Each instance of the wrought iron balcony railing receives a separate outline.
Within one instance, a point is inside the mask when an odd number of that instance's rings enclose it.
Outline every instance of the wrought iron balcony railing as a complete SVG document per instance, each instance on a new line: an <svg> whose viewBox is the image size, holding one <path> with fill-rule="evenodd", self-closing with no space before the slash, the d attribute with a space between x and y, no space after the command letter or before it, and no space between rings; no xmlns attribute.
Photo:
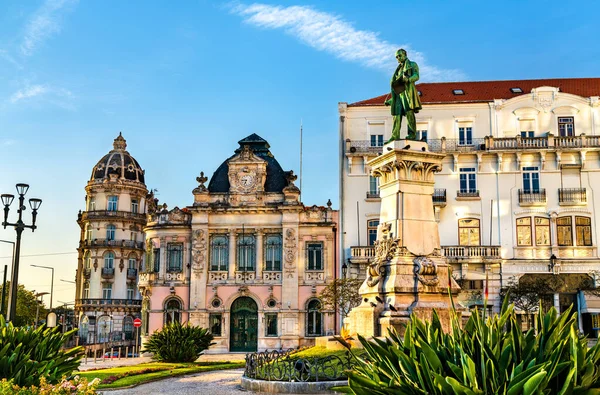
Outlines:
<svg viewBox="0 0 600 395"><path fill-rule="evenodd" d="M102 278L108 279L109 278L113 278L115 273L114 268L102 268L101 270L101 274Z"/></svg>
<svg viewBox="0 0 600 395"><path fill-rule="evenodd" d="M82 213L81 220L94 220L106 218L109 219L115 218L120 219L130 219L138 221L145 222L146 220L146 215L142 213L136 213L124 211L95 210L93 211L87 211Z"/></svg>
<svg viewBox="0 0 600 395"><path fill-rule="evenodd" d="M137 269L133 268L128 268L127 271L127 278L135 280L137 276Z"/></svg>
<svg viewBox="0 0 600 395"><path fill-rule="evenodd" d="M107 305L116 306L125 306L134 307L141 306L141 300L133 299L112 299L90 298L83 299L79 299L77 304L83 306L109 306Z"/></svg>
<svg viewBox="0 0 600 395"><path fill-rule="evenodd" d="M83 274L84 278L89 279L91 276L91 268L84 268L83 270Z"/></svg>
<svg viewBox="0 0 600 395"><path fill-rule="evenodd" d="M93 239L91 240L84 240L82 244L83 247L119 247L139 249L144 249L144 243L136 241L128 240L99 239Z"/></svg>
<svg viewBox="0 0 600 395"><path fill-rule="evenodd" d="M458 190L460 191L457 191L457 197L462 198L477 198L481 195L479 195L479 190L462 191Z"/></svg>
<svg viewBox="0 0 600 395"><path fill-rule="evenodd" d="M558 190L559 194L559 203L564 204L570 204L587 203L587 197L586 188L561 188Z"/></svg>
<svg viewBox="0 0 600 395"><path fill-rule="evenodd" d="M542 188L538 190L525 190L519 189L518 192L519 202L521 205L526 204L545 204L547 199L546 198L546 190Z"/></svg>
<svg viewBox="0 0 600 395"><path fill-rule="evenodd" d="M433 203L438 205L442 204L446 204L447 199L446 194L446 189L434 189L434 192L432 196Z"/></svg>
<svg viewBox="0 0 600 395"><path fill-rule="evenodd" d="M380 194L378 190L377 192L366 192L366 197L367 199L376 198L380 198Z"/></svg>

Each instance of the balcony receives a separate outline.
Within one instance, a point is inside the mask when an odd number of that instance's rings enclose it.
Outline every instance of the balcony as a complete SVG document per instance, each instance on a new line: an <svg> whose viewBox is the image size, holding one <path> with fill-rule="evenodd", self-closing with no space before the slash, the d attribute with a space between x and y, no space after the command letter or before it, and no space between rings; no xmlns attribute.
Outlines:
<svg viewBox="0 0 600 395"><path fill-rule="evenodd" d="M89 279L91 276L91 268L84 268L83 271L83 275L85 279Z"/></svg>
<svg viewBox="0 0 600 395"><path fill-rule="evenodd" d="M114 278L114 272L115 274L114 268L102 268L101 271L101 277L107 279Z"/></svg>
<svg viewBox="0 0 600 395"><path fill-rule="evenodd" d="M137 277L137 269L133 268L128 268L127 271L127 278L133 280L135 280Z"/></svg>
<svg viewBox="0 0 600 395"><path fill-rule="evenodd" d="M86 248L93 247L119 247L144 250L144 242L141 242L129 240L120 240L98 239L91 240L83 240L82 247Z"/></svg>
<svg viewBox="0 0 600 395"><path fill-rule="evenodd" d="M87 211L82 213L81 219L85 221L86 220L116 219L126 219L133 220L137 222L146 223L146 215L141 213L135 213L123 211L116 211L100 210L95 211Z"/></svg>
<svg viewBox="0 0 600 395"><path fill-rule="evenodd" d="M77 304L82 307L92 307L90 308L98 307L102 308L103 307L130 307L137 308L141 307L141 300L129 299L91 299L79 299Z"/></svg>
<svg viewBox="0 0 600 395"><path fill-rule="evenodd" d="M378 199L380 198L380 194L378 190L377 192L366 192L366 199Z"/></svg>
<svg viewBox="0 0 600 395"><path fill-rule="evenodd" d="M542 188L535 191L518 189L519 204L522 206L546 205L546 190Z"/></svg>
<svg viewBox="0 0 600 395"><path fill-rule="evenodd" d="M474 138L470 141L455 139L447 139L445 138L428 140L429 150L433 152L467 152L481 150L495 151L512 150L569 149L586 148L600 148L600 136L588 136L584 135L574 136L555 136L551 133L546 136L540 137L521 137L521 136L497 138L492 136L488 136L484 138Z"/></svg>
<svg viewBox="0 0 600 395"><path fill-rule="evenodd" d="M587 199L586 188L561 188L558 190L559 194L559 205L572 205L587 204Z"/></svg>
<svg viewBox="0 0 600 395"><path fill-rule="evenodd" d="M479 199L480 195L479 194L479 190L469 191L459 191L461 190L457 191L457 196L455 196L459 199L461 198L470 199Z"/></svg>
<svg viewBox="0 0 600 395"><path fill-rule="evenodd" d="M354 140L346 139L346 146L345 151L347 155L357 154L358 155L362 154L365 155L376 156L382 153L383 149L383 146L372 146L370 140Z"/></svg>
<svg viewBox="0 0 600 395"><path fill-rule="evenodd" d="M441 139L428 139L427 143L430 151L435 152L469 152L479 150L485 150L485 138L474 138L470 140L450 139L443 138Z"/></svg>
<svg viewBox="0 0 600 395"><path fill-rule="evenodd" d="M500 259L501 257L500 252L502 247L498 246L442 246L442 254L450 260L463 260L467 259L471 260L492 259Z"/></svg>
<svg viewBox="0 0 600 395"><path fill-rule="evenodd" d="M446 193L446 189L434 189L434 192L432 196L433 204L439 206L445 207L446 205L447 200Z"/></svg>

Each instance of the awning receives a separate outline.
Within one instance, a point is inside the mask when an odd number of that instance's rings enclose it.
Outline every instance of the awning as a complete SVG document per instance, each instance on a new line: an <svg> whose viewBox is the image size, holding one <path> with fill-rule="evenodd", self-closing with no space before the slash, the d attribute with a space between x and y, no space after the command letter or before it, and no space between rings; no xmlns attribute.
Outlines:
<svg viewBox="0 0 600 395"><path fill-rule="evenodd" d="M584 302L581 307L581 313L600 313L600 297L590 294L584 293Z"/></svg>

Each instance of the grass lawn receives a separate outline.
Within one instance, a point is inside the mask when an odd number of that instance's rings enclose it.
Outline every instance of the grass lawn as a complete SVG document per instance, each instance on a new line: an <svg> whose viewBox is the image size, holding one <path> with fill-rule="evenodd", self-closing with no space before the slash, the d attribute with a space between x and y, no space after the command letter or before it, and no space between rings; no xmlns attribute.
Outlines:
<svg viewBox="0 0 600 395"><path fill-rule="evenodd" d="M214 370L219 370L237 368L245 366L243 362L212 362L190 363L170 363L152 362L138 365L86 371L77 373L80 377L85 377L90 381L96 378L106 382L99 385L98 389L103 389L125 387L140 384L158 379L183 375Z"/></svg>

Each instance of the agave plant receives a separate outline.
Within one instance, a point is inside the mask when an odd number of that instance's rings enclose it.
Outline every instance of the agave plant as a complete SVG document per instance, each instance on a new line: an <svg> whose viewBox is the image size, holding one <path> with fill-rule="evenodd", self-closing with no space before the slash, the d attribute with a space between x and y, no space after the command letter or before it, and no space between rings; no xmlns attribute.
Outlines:
<svg viewBox="0 0 600 395"><path fill-rule="evenodd" d="M471 315L463 329L459 324L459 318L453 308L450 333L444 333L438 316L434 311L431 322L426 322L413 315L402 338L393 330L385 340L376 339L368 340L358 336L367 354L357 358L355 366L349 373L349 386L344 388L344 392L360 395L385 394L504 394L508 395L527 394L600 394L600 349L598 345L588 349L587 340L579 335L576 325L577 316L570 309L559 316L554 308L545 314L540 309L535 327L523 334L517 321L513 305L508 305L506 298L499 314L486 318L476 313Z"/></svg>
<svg viewBox="0 0 600 395"><path fill-rule="evenodd" d="M166 325L161 330L154 332L146 343L142 352L149 352L153 354L153 358L160 361L169 362L194 362L207 349L212 345L213 336L208 329L189 325L190 324L183 325L177 321Z"/></svg>
<svg viewBox="0 0 600 395"><path fill-rule="evenodd" d="M6 323L4 316L0 315L0 377L10 380L18 386L40 385L40 378L44 377L48 383L58 383L63 376L70 376L78 367L84 351L83 347L76 347L69 350L63 350L62 347L77 329L62 334L59 328L46 328L42 326L36 329L25 327L14 327L11 322Z"/></svg>

